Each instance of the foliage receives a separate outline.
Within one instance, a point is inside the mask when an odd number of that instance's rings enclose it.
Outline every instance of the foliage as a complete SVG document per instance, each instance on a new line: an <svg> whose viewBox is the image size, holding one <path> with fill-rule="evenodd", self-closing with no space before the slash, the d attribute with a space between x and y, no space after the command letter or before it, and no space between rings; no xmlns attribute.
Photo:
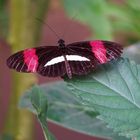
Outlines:
<svg viewBox="0 0 140 140"><path fill-rule="evenodd" d="M47 117L48 103L46 96L44 95L42 90L37 87L34 87L31 92L31 96L30 97L31 103L36 112L38 119L43 130L44 134L46 140L55 140L55 139L48 130L46 120Z"/></svg>
<svg viewBox="0 0 140 140"><path fill-rule="evenodd" d="M134 61L138 64L140 64L140 43L137 43L133 44L130 46L124 49L123 54L124 57L128 58L129 56L129 60L130 59Z"/></svg>
<svg viewBox="0 0 140 140"><path fill-rule="evenodd" d="M102 129L103 131L98 131L100 127L104 128L105 124L97 122L95 117L104 121L108 124L107 127L111 128L117 133L122 136L126 136L128 138L135 138L139 140L140 121L139 117L140 113L140 106L139 102L140 94L139 96L140 86L140 66L126 59L121 58L119 60L111 62L111 63L99 66L99 68L89 75L81 77L75 77L71 80L65 79L68 85L69 91L66 87L66 84L63 83L63 89L62 87L62 83L57 84L50 86L50 85L43 88L43 86L40 88L45 89L46 93L49 102L48 118L58 122L63 125L67 127L72 128L79 131L98 136L103 136L105 137L110 136L114 139L113 135L110 135L112 133L111 129ZM29 98L30 94L23 97L21 106L29 109L33 111ZM71 95L71 91L75 95L73 96ZM82 126L83 121L81 120L85 120L85 122ZM96 129L93 127L97 125ZM98 126L98 123L102 125ZM94 125L89 125L89 123Z"/></svg>
<svg viewBox="0 0 140 140"><path fill-rule="evenodd" d="M64 6L67 12L70 16L76 15L75 19L80 20L78 21L82 22L90 27L93 32L95 36L95 38L105 39L110 40L114 38L116 32L125 33L126 39L127 37L126 43L135 42L140 40L140 26L139 22L140 16L140 1L138 0L133 0L135 1L129 0L123 0L125 1L119 3L111 1L105 0L97 0L99 1L93 0L63 0Z"/></svg>
<svg viewBox="0 0 140 140"><path fill-rule="evenodd" d="M76 100L72 93L67 87L66 83L61 81L60 82L56 82L51 84L46 84L38 86L39 89L37 89L34 87L28 91L27 92L21 99L20 104L19 106L22 108L26 108L31 111L37 115L38 114L34 107L33 106L30 98L35 96L36 90L39 90L40 96L44 98L44 100L48 99L48 111L44 109L44 115L47 111L47 116L48 120L60 126L62 126L71 130L74 130L81 133L86 134L93 136L99 137L110 138L112 137L115 140L125 140L125 138L124 137L120 137L115 133L113 133L111 129L105 127L105 123L104 123L95 117L99 114L98 113L93 111L93 107L91 110L90 108L85 106L81 106L80 102ZM38 109L39 107L41 105L38 105ZM40 109L37 110L41 110L41 107Z"/></svg>
<svg viewBox="0 0 140 140"><path fill-rule="evenodd" d="M126 139L117 135L126 136L127 138L140 139L140 121L139 117L140 113L139 95L140 87L139 83L140 81L140 67L133 62L121 59L115 62L105 65L99 67L97 71L85 77L80 78L76 76L73 80L65 79L68 84L68 88L64 82L55 83L47 86L40 86L40 88L35 87L21 99L21 106L27 108L36 114L44 132L48 140L56 139L48 132L46 121L46 117L60 125L62 125L68 128L73 129L79 132L99 137L111 138L115 140ZM131 33L132 34L127 41L135 41L140 39L140 27L139 23L140 15L140 1L138 0L130 1L132 0L124 0L124 4L118 4L104 0L63 0L65 8L71 16L78 12L77 19L90 27L96 38L104 39L108 39L110 40L114 38L114 33L119 32ZM30 26L32 28L27 28L36 17L30 18L30 12L33 12L31 7L29 6L31 1L27 1L23 4L18 4L23 1L18 1L15 5L15 0L14 0L12 4L10 19L11 21L9 29L10 29L10 42L13 47L12 51L30 46L31 48L35 41L39 39L39 34L41 27L40 25L34 25L37 27ZM32 122L29 113L22 111L17 111L16 107L17 101L21 93L28 87L35 82L34 77L31 81L23 75L21 76L12 74L14 79L13 86L15 95L11 99L11 107L9 113L9 119L7 122L5 132L8 134L10 131L11 135L7 135L8 137L18 136L15 138L19 140L19 136L26 139L31 139L30 126L32 126ZM8 14L6 10L6 0L1 0L0 3L0 23L2 35L7 33L8 22ZM44 17L45 10L48 5L48 1L38 1L37 15ZM19 134L23 129L25 134ZM26 117L30 120L31 124L27 121ZM105 128L106 122L109 128ZM47 99L49 104L49 108L48 110ZM115 132L111 132L113 128ZM23 87L19 86L23 84ZM13 129L14 125L16 129ZM99 119L104 121L97 120Z"/></svg>
<svg viewBox="0 0 140 140"><path fill-rule="evenodd" d="M117 61L118 62L108 64L100 67L99 69L92 74L86 77L82 78L76 78L73 80L67 80L69 87L73 92L76 96L79 101L86 106L90 106L92 109L92 107L97 110L100 114L98 117L99 119L103 120L108 123L108 128L113 128L115 132L119 133L119 135L125 136L130 138L135 138L138 140L140 139L140 121L139 117L140 113L140 93L139 95L140 87L140 66L126 59L121 59Z"/></svg>
<svg viewBox="0 0 140 140"><path fill-rule="evenodd" d="M80 77L75 77L71 80L65 78L66 83L67 81L68 89L65 82L60 82L53 84L40 86L41 89L46 92L40 94L45 94L44 98L48 98L48 103L49 107L48 112L48 118L66 127L88 134L96 136L108 138L111 137L115 140L122 139L124 140L126 138L117 137L116 139L116 133L127 138L130 138L140 140L140 121L139 117L140 113L140 102L139 104L140 96L139 92L140 90L140 66L131 61L127 59L120 58L119 60L111 62L111 63L99 66L99 68L92 73L86 76ZM31 92L33 90L29 90L28 94L24 95L20 103L20 107L25 107L35 113L30 100ZM108 124L106 129L105 123L101 122L104 121ZM115 133L110 130L113 129ZM103 121L99 121L99 119Z"/></svg>
<svg viewBox="0 0 140 140"><path fill-rule="evenodd" d="M41 0L35 3L32 3L35 1L29 0L23 0L25 1L19 0L10 0L9 3L10 9L9 7L10 13L10 18L9 31L8 38L9 44L11 47L12 53L24 49L28 47L30 48L34 46L35 45L34 43L38 41L38 36L40 32L40 30L38 31L41 27L34 24L35 22L35 15L39 15L43 17L46 13L48 7L47 5L49 1L50 0ZM17 107L18 101L23 92L37 81L36 77L35 76L31 74L27 76L27 74L22 74L12 72L12 88L7 115L5 120L6 120L3 130L4 135L11 137L15 140L24 139L28 140L32 140L33 138L33 123L32 114L26 110L19 110ZM42 7L38 7L38 5L43 5ZM47 8L42 8L45 7Z"/></svg>

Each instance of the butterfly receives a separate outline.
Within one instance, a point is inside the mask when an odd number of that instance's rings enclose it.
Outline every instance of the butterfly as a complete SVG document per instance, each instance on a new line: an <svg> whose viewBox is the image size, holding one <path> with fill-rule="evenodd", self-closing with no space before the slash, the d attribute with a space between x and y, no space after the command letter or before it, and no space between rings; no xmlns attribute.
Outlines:
<svg viewBox="0 0 140 140"><path fill-rule="evenodd" d="M59 39L58 42L58 46L42 46L35 48L31 48L20 51L10 56L7 60L7 64L9 68L14 69L19 72L30 72L37 73L43 76L53 77L62 76L66 75L71 79L73 75L85 75L94 70L98 67L98 65L106 63L114 59L116 59L120 57L123 49L121 45L117 43L109 41L99 40L87 41L77 42L66 45L65 46L65 42L63 39Z"/></svg>

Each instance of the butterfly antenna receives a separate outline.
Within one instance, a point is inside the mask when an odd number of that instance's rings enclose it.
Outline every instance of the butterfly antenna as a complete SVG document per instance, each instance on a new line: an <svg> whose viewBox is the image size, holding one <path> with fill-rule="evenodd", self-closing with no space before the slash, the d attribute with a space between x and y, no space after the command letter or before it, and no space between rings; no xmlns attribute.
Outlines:
<svg viewBox="0 0 140 140"><path fill-rule="evenodd" d="M39 18L36 18L39 22L44 23L46 26L47 24L47 26L55 35L58 39L61 39L56 32L55 32L51 26Z"/></svg>

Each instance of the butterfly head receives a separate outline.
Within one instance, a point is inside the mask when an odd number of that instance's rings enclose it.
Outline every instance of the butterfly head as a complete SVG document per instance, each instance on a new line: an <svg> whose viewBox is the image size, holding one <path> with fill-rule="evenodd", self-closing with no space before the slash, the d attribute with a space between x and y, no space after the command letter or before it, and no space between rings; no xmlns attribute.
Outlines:
<svg viewBox="0 0 140 140"><path fill-rule="evenodd" d="M59 39L58 42L60 48L65 48L65 41L63 39Z"/></svg>

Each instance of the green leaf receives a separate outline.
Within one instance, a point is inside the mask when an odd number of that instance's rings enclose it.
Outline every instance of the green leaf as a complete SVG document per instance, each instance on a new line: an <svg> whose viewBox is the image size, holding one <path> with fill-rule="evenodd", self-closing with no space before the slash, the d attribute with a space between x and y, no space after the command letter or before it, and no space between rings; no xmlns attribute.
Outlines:
<svg viewBox="0 0 140 140"><path fill-rule="evenodd" d="M78 98L81 103L88 107L96 109L100 114L98 117L99 118L107 123L109 128L113 128L115 132L119 133L120 135L125 136L131 138L140 137L140 82L140 66L126 59L121 58L116 61L114 61L111 63L105 65L101 65L97 70L90 75L80 78L74 78L73 80L65 79L68 83L69 87L73 92L76 98Z"/></svg>
<svg viewBox="0 0 140 140"><path fill-rule="evenodd" d="M45 139L48 140L55 140L54 136L50 133L47 127L47 121L46 123L47 114L48 104L47 99L43 93L43 91L39 88L36 86L34 86L31 91L30 97L31 103L35 110L39 121L44 133Z"/></svg>
<svg viewBox="0 0 140 140"><path fill-rule="evenodd" d="M111 129L105 127L105 123L104 123L98 119L96 119L96 117L98 114L98 113L93 111L93 107L91 108L87 106L81 106L80 102L76 99L75 98L72 93L70 89L69 91L65 82L54 82L56 83L49 84L45 84L40 86L42 92L39 94L43 94L43 98L47 98L48 100L48 113L47 111L48 118L51 122L52 121L58 125L64 126L65 127L69 129L75 130L75 131L93 136L99 137L103 137L108 139L111 138L114 140L125 140L125 138L124 137L120 137L114 133L113 133ZM20 107L29 109L31 111L35 113L37 113L33 107L30 101L31 91L33 90L29 90L22 98L20 102Z"/></svg>
<svg viewBox="0 0 140 140"><path fill-rule="evenodd" d="M138 0L133 0L135 1L129 0L124 0L124 4L115 2L117 1L100 0L96 1L97 0L63 0L63 4L66 11L71 17L75 17L75 19L89 26L91 30L92 34L94 38L105 39L110 40L114 39L116 35L115 33L125 33L125 37L123 38L127 38L127 43L130 43L130 36L133 40L135 37L135 40L140 40L140 26L139 22L140 16L140 1Z"/></svg>
<svg viewBox="0 0 140 140"><path fill-rule="evenodd" d="M32 89L30 97L31 98L31 102L36 111L37 115L41 115L40 114L45 112L45 114L46 112L45 117L47 117L47 112L46 114L48 106L48 102L46 96L44 96L43 91L39 88L36 86L35 85Z"/></svg>
<svg viewBox="0 0 140 140"><path fill-rule="evenodd" d="M97 0L99 1L91 0L63 0L64 7L69 15L73 17L75 15L76 15L75 18L76 19L82 22L90 27L93 32L93 33L95 36L95 38L105 39L107 40L111 40L112 38L112 28L111 23L108 18L110 18L109 17L105 15L106 11L105 7L107 7L107 4L105 0Z"/></svg>
<svg viewBox="0 0 140 140"><path fill-rule="evenodd" d="M132 44L132 45L125 48L123 52L123 56L127 57L132 60L136 62L138 64L140 64L140 43L134 43L136 44Z"/></svg>

